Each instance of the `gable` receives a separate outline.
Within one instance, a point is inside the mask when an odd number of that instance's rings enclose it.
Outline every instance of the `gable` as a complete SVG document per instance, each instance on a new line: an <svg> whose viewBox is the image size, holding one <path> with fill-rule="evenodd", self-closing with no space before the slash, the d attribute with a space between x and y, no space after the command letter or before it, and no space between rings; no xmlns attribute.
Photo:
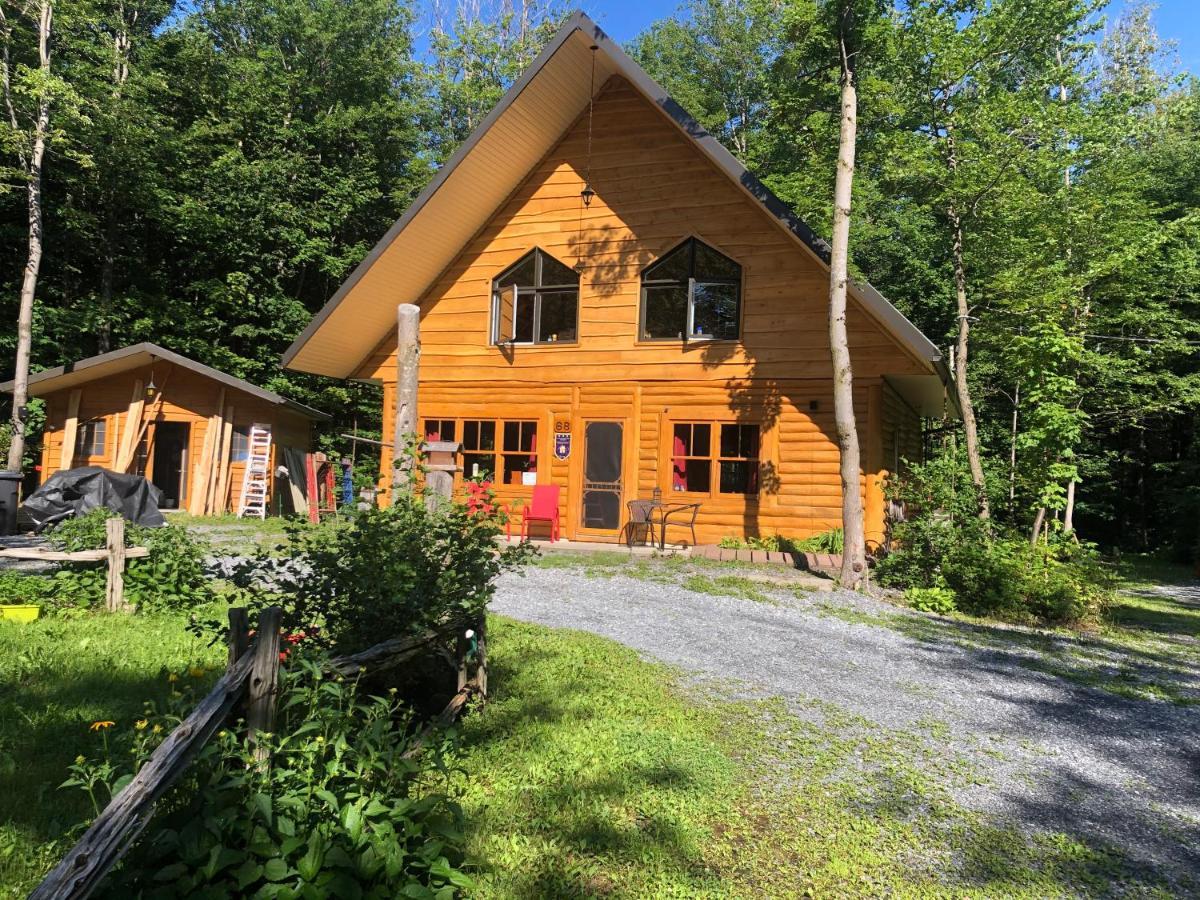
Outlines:
<svg viewBox="0 0 1200 900"><path fill-rule="evenodd" d="M497 213L564 133L587 108L593 57L598 86L618 74L646 109L668 127L634 149L640 155L682 141L697 151L695 165L706 165L736 193L756 207L760 219L772 222L792 254L810 259L820 273L827 248L793 214L680 108L587 17L577 13L564 25L559 34L354 273L286 353L283 364L294 369L339 377L353 376L375 345L392 330L396 303L418 301L480 230L493 224ZM868 285L855 285L851 292L864 310L929 374L940 355L934 346ZM672 198L667 185L659 202Z"/></svg>
<svg viewBox="0 0 1200 900"><path fill-rule="evenodd" d="M597 97L589 142L587 117L579 119L418 300L422 309L422 375L436 381L511 379L548 382L629 378L709 380L828 377L829 355L825 323L827 275L815 258L800 252L757 202L746 196L624 79L615 75ZM742 269L741 340L737 342L647 343L638 335L642 270L692 236L737 263ZM567 266L581 265L578 342L570 346L521 347L506 352L490 343L492 281L536 247ZM864 377L928 371L892 336L853 302L848 322L857 373ZM395 341L390 332L354 375L360 379L392 380ZM586 209L579 198L586 172L596 195Z"/></svg>

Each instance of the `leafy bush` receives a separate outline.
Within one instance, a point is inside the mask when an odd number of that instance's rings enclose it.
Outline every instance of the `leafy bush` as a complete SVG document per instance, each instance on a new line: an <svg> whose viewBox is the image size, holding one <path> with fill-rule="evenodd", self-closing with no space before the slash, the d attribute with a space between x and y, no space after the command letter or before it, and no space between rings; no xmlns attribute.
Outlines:
<svg viewBox="0 0 1200 900"><path fill-rule="evenodd" d="M40 604L45 600L51 589L51 582L48 578L11 571L0 571L0 605Z"/></svg>
<svg viewBox="0 0 1200 900"><path fill-rule="evenodd" d="M842 554L844 546L844 533L842 528L837 527L794 543L792 548L797 551L830 554Z"/></svg>
<svg viewBox="0 0 1200 900"><path fill-rule="evenodd" d="M146 546L151 551L149 557L127 560L125 577L126 600L142 609L190 609L212 598L212 592L204 571L204 547L183 528L169 524L158 528L148 528L126 523L125 546ZM54 574L52 604L59 608L74 607L87 608L104 603L107 570L103 564L90 566L71 562ZM97 509L57 524L49 534L50 543L57 548L70 552L103 548L106 542L105 521L117 515L108 509Z"/></svg>
<svg viewBox="0 0 1200 900"><path fill-rule="evenodd" d="M791 548L791 542L779 535L770 536L759 536L743 539L733 536L723 537L717 545L726 549L745 549L762 550L776 552Z"/></svg>
<svg viewBox="0 0 1200 900"><path fill-rule="evenodd" d="M319 627L324 638L344 650L360 650L387 638L418 632L449 617L473 617L483 612L494 591L494 581L503 569L519 566L532 552L528 544L498 549L495 542L503 523L486 486L472 483L466 503L439 503L432 510L421 495L403 496L386 509L366 509L348 518L313 526L298 522L290 526L290 540L273 555L265 551L239 568L233 580L246 594L240 601L254 608L277 603L284 609L286 625L295 628Z"/></svg>
<svg viewBox="0 0 1200 900"><path fill-rule="evenodd" d="M904 502L908 518L894 526L894 548L877 563L876 572L882 584L908 588L949 588L960 611L1018 621L1073 623L1100 617L1110 596L1094 548L1062 537L1048 544L1031 545L1025 537L1004 530L1002 524L978 519L976 495L966 468L957 457L945 456L915 467L902 479L886 486L889 498Z"/></svg>
<svg viewBox="0 0 1200 900"><path fill-rule="evenodd" d="M231 730L223 731L205 746L183 780L164 798L146 836L102 887L106 896L181 897L454 897L472 884L462 870L461 810L447 792L446 745L430 747L411 760L411 714L391 696L365 696L358 683L324 675L320 658L294 659L282 678L277 734L267 739L273 755L270 767L256 764L251 747ZM130 777L119 751L130 745L138 768L197 700L189 691L177 691L169 709L159 712L152 705L128 733L104 740L104 755L94 762L79 758L64 786L87 791L98 809Z"/></svg>
<svg viewBox="0 0 1200 900"><path fill-rule="evenodd" d="M742 539L735 536L726 536L720 540L718 546L727 549L750 549L777 552L807 552L837 554L843 551L843 532L841 528L835 528L798 541L777 534L768 536L759 536Z"/></svg>
<svg viewBox="0 0 1200 900"><path fill-rule="evenodd" d="M904 599L911 608L921 611L934 613L942 615L949 615L957 610L955 593L951 589L944 587L910 587L904 591Z"/></svg>

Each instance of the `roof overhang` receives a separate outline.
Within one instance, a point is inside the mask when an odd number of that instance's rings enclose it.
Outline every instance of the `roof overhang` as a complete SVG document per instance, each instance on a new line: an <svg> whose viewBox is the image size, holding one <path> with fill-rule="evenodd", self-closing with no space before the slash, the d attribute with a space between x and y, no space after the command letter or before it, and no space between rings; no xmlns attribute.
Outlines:
<svg viewBox="0 0 1200 900"><path fill-rule="evenodd" d="M614 74L624 78L686 136L806 251L827 267L830 247L693 119L584 13L574 13L533 63L360 264L282 357L288 369L348 379L394 326L396 304L417 302L467 243L481 229L588 106L593 84L598 91ZM857 303L933 375L941 352L869 283L852 283L850 293ZM595 78L590 70L595 46ZM392 302L377 302L382 295Z"/></svg>
<svg viewBox="0 0 1200 900"><path fill-rule="evenodd" d="M281 406L313 420L326 421L331 418L327 414L185 357L152 343L144 342L29 375L28 396L37 397L74 387L112 375L147 367L159 362L174 364L211 379L225 386L245 393L264 401ZM12 393L14 381L0 382L0 391Z"/></svg>

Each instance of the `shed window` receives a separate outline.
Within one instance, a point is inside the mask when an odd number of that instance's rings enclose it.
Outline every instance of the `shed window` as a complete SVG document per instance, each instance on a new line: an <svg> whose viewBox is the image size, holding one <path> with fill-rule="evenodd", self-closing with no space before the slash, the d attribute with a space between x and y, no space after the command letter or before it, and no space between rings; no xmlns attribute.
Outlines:
<svg viewBox="0 0 1200 900"><path fill-rule="evenodd" d="M579 274L540 249L535 249L496 278L493 283L491 340L493 344L533 344L574 343L578 338Z"/></svg>
<svg viewBox="0 0 1200 900"><path fill-rule="evenodd" d="M248 460L249 456L249 426L235 426L232 433L232 438L230 456L230 462L244 462Z"/></svg>
<svg viewBox="0 0 1200 900"><path fill-rule="evenodd" d="M98 418L78 424L76 437L75 456L80 457L100 457L105 455L106 449L106 419Z"/></svg>
<svg viewBox="0 0 1200 900"><path fill-rule="evenodd" d="M731 340L739 337L741 289L741 265L696 239L690 238L647 267L642 274L641 333L644 340Z"/></svg>
<svg viewBox="0 0 1200 900"><path fill-rule="evenodd" d="M670 488L677 492L752 496L758 494L758 477L760 458L760 430L756 424L730 423L676 423L673 427L673 439Z"/></svg>

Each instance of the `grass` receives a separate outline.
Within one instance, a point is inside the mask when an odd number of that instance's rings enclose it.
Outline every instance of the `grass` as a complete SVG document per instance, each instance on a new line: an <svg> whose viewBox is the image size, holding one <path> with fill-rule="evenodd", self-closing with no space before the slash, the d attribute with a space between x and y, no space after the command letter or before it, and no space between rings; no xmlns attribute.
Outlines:
<svg viewBox="0 0 1200 900"><path fill-rule="evenodd" d="M1163 885L1134 875L1117 853L1058 834L1034 837L988 824L951 800L950 787L984 783L985 777L939 742L945 726L931 719L910 731L887 730L814 701L800 718L777 703L736 701L686 685L678 674L601 637L529 626L493 617L490 641L494 695L487 707L462 723L461 783L471 851L478 864L476 898L601 897L869 897L885 895L931 897L1049 897L1124 890L1166 896Z"/></svg>
<svg viewBox="0 0 1200 900"><path fill-rule="evenodd" d="M207 648L185 631L186 618L175 615L136 616L90 615L74 619L45 618L24 626L0 621L0 811L0 897L24 897L72 841L73 828L91 814L84 794L57 790L77 754L94 754L102 736L89 730L91 722L106 720L126 723L140 715L145 701L163 698L170 689L165 673L193 664L221 663L224 648Z"/></svg>

